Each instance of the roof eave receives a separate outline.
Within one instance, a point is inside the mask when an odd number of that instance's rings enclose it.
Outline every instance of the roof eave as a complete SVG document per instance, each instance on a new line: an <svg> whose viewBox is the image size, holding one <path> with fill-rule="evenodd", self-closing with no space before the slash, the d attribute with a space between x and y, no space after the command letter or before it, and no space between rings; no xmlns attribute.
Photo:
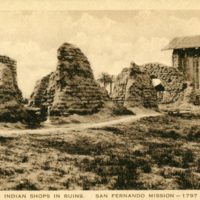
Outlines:
<svg viewBox="0 0 200 200"><path fill-rule="evenodd" d="M192 47L187 47L173 48L164 48L160 50L163 51L168 50L181 49L194 49L192 48L199 49L200 47L200 46L194 46Z"/></svg>
<svg viewBox="0 0 200 200"><path fill-rule="evenodd" d="M161 49L161 51L169 50L173 50L175 48L168 48L164 47L166 48Z"/></svg>

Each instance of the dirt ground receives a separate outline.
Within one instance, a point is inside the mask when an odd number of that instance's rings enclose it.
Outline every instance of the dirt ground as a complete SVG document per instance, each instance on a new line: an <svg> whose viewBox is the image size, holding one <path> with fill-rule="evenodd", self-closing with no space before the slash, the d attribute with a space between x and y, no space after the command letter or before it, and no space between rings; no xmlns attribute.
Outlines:
<svg viewBox="0 0 200 200"><path fill-rule="evenodd" d="M5 131L0 133L0 190L95 190L156 189L200 189L200 131L199 118L192 116L183 117L177 116L160 115L158 116L141 116L134 120L132 116L126 116L127 120L116 121L112 120L112 123L96 124L90 127L85 124L77 124L72 127L46 128L45 131L37 130L15 130Z"/></svg>

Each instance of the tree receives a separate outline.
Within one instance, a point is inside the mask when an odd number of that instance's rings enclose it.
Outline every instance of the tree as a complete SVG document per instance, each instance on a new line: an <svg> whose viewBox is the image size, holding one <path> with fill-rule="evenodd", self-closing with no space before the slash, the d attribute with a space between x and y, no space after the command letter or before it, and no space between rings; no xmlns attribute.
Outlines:
<svg viewBox="0 0 200 200"><path fill-rule="evenodd" d="M104 87L106 88L107 85L110 84L110 94L112 94L112 84L114 81L114 75L111 75L105 72L102 72L100 76L97 80L98 82L103 83Z"/></svg>
<svg viewBox="0 0 200 200"><path fill-rule="evenodd" d="M114 81L115 78L114 75L110 75L110 83L109 81L110 85L110 94L112 94L112 85Z"/></svg>
<svg viewBox="0 0 200 200"><path fill-rule="evenodd" d="M24 104L28 104L29 102L29 101L26 97L23 101Z"/></svg>

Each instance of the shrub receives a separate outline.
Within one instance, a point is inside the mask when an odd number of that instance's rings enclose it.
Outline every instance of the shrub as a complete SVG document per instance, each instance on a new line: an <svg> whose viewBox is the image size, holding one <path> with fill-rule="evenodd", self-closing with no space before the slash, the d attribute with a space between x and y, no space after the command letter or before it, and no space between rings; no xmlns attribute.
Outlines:
<svg viewBox="0 0 200 200"><path fill-rule="evenodd" d="M160 136L160 137L167 138L171 138L175 140L181 137L179 133L178 133L174 130L166 130L166 129L162 127L162 128L157 129L153 128L150 128L149 131L150 134L156 134Z"/></svg>
<svg viewBox="0 0 200 200"><path fill-rule="evenodd" d="M144 171L146 173L150 173L151 171L151 162L149 160L141 159L136 159L135 163L137 167Z"/></svg>
<svg viewBox="0 0 200 200"><path fill-rule="evenodd" d="M69 189L71 180L69 178L67 181L62 184L67 188L65 189Z"/></svg>
<svg viewBox="0 0 200 200"><path fill-rule="evenodd" d="M117 105L112 108L112 113L115 115L136 115L131 111L126 108L127 107Z"/></svg>
<svg viewBox="0 0 200 200"><path fill-rule="evenodd" d="M106 127L104 128L100 128L103 130L112 132L117 135L123 135L124 133L125 132L119 129L120 128L112 127Z"/></svg>
<svg viewBox="0 0 200 200"><path fill-rule="evenodd" d="M183 171L179 172L178 176L176 180L179 185L180 188L178 189L200 189L200 180L195 174L188 170L187 171Z"/></svg>
<svg viewBox="0 0 200 200"><path fill-rule="evenodd" d="M200 172L200 157L197 161L197 171Z"/></svg>
<svg viewBox="0 0 200 200"><path fill-rule="evenodd" d="M28 180L24 180L26 181L22 181L13 189L16 190L38 190L38 188L32 183Z"/></svg>
<svg viewBox="0 0 200 200"><path fill-rule="evenodd" d="M177 151L180 154L181 149L177 149L172 147L165 147L161 148L150 148L149 153L152 157L155 163L159 165L159 166L166 165L177 167L181 167L182 165L182 164L179 160L180 157L177 156Z"/></svg>
<svg viewBox="0 0 200 200"><path fill-rule="evenodd" d="M168 169L165 168L160 171L160 175L164 177L165 178L172 178L172 172L171 168L166 168Z"/></svg>
<svg viewBox="0 0 200 200"><path fill-rule="evenodd" d="M4 143L8 142L12 140L14 140L14 138L12 137L8 137L0 136L0 143Z"/></svg>
<svg viewBox="0 0 200 200"><path fill-rule="evenodd" d="M187 150L183 155L182 162L183 162L183 166L181 167L186 168L190 167L189 166L189 163L194 162L194 155L192 151L193 150L188 149Z"/></svg>
<svg viewBox="0 0 200 200"><path fill-rule="evenodd" d="M200 139L200 127L198 126L192 126L190 130L191 131L187 131L190 133L188 133L186 138L190 141L195 141L199 139Z"/></svg>
<svg viewBox="0 0 200 200"><path fill-rule="evenodd" d="M135 150L133 153L133 155L138 156L145 156L146 154L146 152L144 151L139 150Z"/></svg>
<svg viewBox="0 0 200 200"><path fill-rule="evenodd" d="M119 173L118 177L117 175L117 179L112 189L124 190L124 189L128 190L126 189L134 189L138 188L137 182L138 176L135 166L133 166L130 164L126 163L125 168L124 168L122 173Z"/></svg>

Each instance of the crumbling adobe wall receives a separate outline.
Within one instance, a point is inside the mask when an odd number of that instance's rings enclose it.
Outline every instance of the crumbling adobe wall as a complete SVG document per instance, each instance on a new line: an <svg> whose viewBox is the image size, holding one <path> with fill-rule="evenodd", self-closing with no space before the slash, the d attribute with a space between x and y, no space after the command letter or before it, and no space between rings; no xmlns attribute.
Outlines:
<svg viewBox="0 0 200 200"><path fill-rule="evenodd" d="M184 99L184 90L187 86L187 84L185 83L183 74L175 67L171 67L158 63L150 63L141 66L150 76L153 75L157 78L161 80L162 85L164 86L165 90L163 93L163 96L160 100L159 98L159 103L172 103L178 100L183 99Z"/></svg>
<svg viewBox="0 0 200 200"><path fill-rule="evenodd" d="M116 77L114 86L112 95L111 96L113 100L122 106L124 105L125 98L126 94L126 88L129 76L130 71L129 68L124 68L120 74Z"/></svg>
<svg viewBox="0 0 200 200"><path fill-rule="evenodd" d="M112 95L113 100L118 103L128 108L133 107L142 106L146 108L157 108L157 101L156 92L153 86L149 75L145 72L141 70L139 66L134 63L131 63L131 67L129 68L124 68L120 74L117 77L115 81L114 89Z"/></svg>
<svg viewBox="0 0 200 200"><path fill-rule="evenodd" d="M33 93L30 98L29 105L31 106L44 108L51 107L51 115L62 116L67 116L74 113L81 114L87 114L97 112L101 110L104 105L106 101L111 101L106 91L101 88L94 78L93 72L90 66L90 64L86 56L82 53L80 49L73 45L68 43L64 43L58 50L58 56L57 54L58 62L56 71L45 77L37 83Z"/></svg>
<svg viewBox="0 0 200 200"><path fill-rule="evenodd" d="M17 65L16 61L6 56L0 56L0 63L6 64L4 65L7 66L7 71L9 68L10 72L9 74L11 75L10 80L11 83L12 81L12 95L18 100L16 101L22 102L23 98L22 97L22 93L20 89L18 88L17 77L17 70L16 72ZM1 72L4 68L4 71L6 67L1 67Z"/></svg>
<svg viewBox="0 0 200 200"><path fill-rule="evenodd" d="M52 73L44 77L40 80L37 81L35 86L34 91L31 95L31 106L34 107L40 107L42 103L43 104L47 99L47 95L44 93L47 93L47 90L49 83L50 76L52 75Z"/></svg>
<svg viewBox="0 0 200 200"><path fill-rule="evenodd" d="M8 57L6 56L0 56L0 121L12 122L21 121L25 120L27 118L27 114L22 104L22 94L18 87L17 83L16 62Z"/></svg>

